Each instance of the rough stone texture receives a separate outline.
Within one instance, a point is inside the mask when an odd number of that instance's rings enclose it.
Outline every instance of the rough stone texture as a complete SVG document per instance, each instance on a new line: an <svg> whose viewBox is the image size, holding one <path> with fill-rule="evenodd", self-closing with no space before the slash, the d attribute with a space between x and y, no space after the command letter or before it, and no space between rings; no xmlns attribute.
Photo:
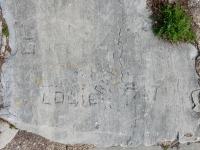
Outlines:
<svg viewBox="0 0 200 150"><path fill-rule="evenodd" d="M146 1L134 0L124 1L108 0L62 0L58 1L50 0L0 0L4 15L8 25L10 33L9 39L12 53L3 66L1 77L3 88L2 97L6 108L0 116L15 124L19 128L34 132L51 140L68 144L80 143L93 144L97 146L118 146L133 147L141 144L151 145L161 141L172 141L176 139L183 143L189 141L183 136L187 133L195 135L188 140L194 141L199 130L199 119L193 109L191 93L198 88L197 77L195 70L195 59L197 52L194 46L188 44L174 45L167 44L155 37L151 31L151 22L148 18L150 14L146 9Z"/></svg>
<svg viewBox="0 0 200 150"><path fill-rule="evenodd" d="M199 76L200 76L200 57L199 55L196 59L195 64L196 71Z"/></svg>
<svg viewBox="0 0 200 150"><path fill-rule="evenodd" d="M164 148L157 146L152 146L148 147L141 145L135 148L124 148L118 147L102 148L96 148L90 150L165 150ZM178 147L180 148L173 147L175 148L171 148L169 147L165 149L167 150L199 150L200 146L200 144L198 143L193 143L189 144L182 144Z"/></svg>
<svg viewBox="0 0 200 150"><path fill-rule="evenodd" d="M154 146L148 147L141 145L135 148L127 148L125 149L121 147L116 147L102 148L96 148L90 150L162 150L164 149L159 146Z"/></svg>
<svg viewBox="0 0 200 150"><path fill-rule="evenodd" d="M200 19L199 12L200 10L199 5L200 5L198 2L195 6L191 7L191 14L192 12L193 16L196 16L192 18L195 18L193 20L199 27L200 25Z"/></svg>
<svg viewBox="0 0 200 150"><path fill-rule="evenodd" d="M188 144L190 145L184 144L180 145L180 149L178 150L199 150L200 146L200 144L198 143L194 143L192 144Z"/></svg>

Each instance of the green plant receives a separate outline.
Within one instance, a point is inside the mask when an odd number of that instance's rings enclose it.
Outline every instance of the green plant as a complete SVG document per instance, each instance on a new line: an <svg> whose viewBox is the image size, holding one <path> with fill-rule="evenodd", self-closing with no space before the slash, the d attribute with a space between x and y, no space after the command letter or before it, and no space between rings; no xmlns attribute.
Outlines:
<svg viewBox="0 0 200 150"><path fill-rule="evenodd" d="M4 123L8 124L10 129L17 129L16 126L10 123L6 120L2 118L0 118L0 123Z"/></svg>
<svg viewBox="0 0 200 150"><path fill-rule="evenodd" d="M2 30L3 36L4 34L7 38L9 36L9 32L8 27L6 24L3 24L2 26Z"/></svg>
<svg viewBox="0 0 200 150"><path fill-rule="evenodd" d="M195 34L190 27L191 19L180 7L177 3L170 4L166 3L161 3L157 12L152 14L150 17L153 21L153 24L152 29L154 34L161 37L162 38L171 42L175 43L179 41L193 42L195 40L196 36Z"/></svg>
<svg viewBox="0 0 200 150"><path fill-rule="evenodd" d="M17 128L13 125L11 124L9 125L10 129L15 129Z"/></svg>
<svg viewBox="0 0 200 150"><path fill-rule="evenodd" d="M169 147L167 146L162 146L163 150L168 150Z"/></svg>

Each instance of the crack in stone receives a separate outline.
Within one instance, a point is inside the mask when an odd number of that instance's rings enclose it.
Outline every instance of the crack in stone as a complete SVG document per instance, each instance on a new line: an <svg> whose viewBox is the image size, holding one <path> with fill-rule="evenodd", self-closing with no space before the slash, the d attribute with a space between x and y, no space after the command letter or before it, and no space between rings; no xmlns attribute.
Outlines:
<svg viewBox="0 0 200 150"><path fill-rule="evenodd" d="M9 115L13 116L18 119L18 117L12 113L7 109L9 113Z"/></svg>
<svg viewBox="0 0 200 150"><path fill-rule="evenodd" d="M119 29L118 36L118 46L120 46L121 42L121 38L122 30L124 23L124 10L123 5L121 1L122 0L119 0L119 2L121 9L122 13L121 18L121 25ZM122 46L122 48L123 48L123 47Z"/></svg>
<svg viewBox="0 0 200 150"><path fill-rule="evenodd" d="M119 5L120 3L122 13L121 18L121 27L120 25L118 36L119 34L118 39L118 46L119 46L121 51L119 59L120 66L121 76L121 80L123 83L123 74L122 67L123 69L122 60L122 56L124 51L123 46L121 42L121 37L122 39L121 35L122 33L122 29L125 23L124 22L124 10L121 0L119 0Z"/></svg>
<svg viewBox="0 0 200 150"><path fill-rule="evenodd" d="M179 141L179 132L177 132L176 140Z"/></svg>
<svg viewBox="0 0 200 150"><path fill-rule="evenodd" d="M124 19L122 14L122 25L120 27L118 35L118 45L120 45L121 41L121 34L124 23Z"/></svg>

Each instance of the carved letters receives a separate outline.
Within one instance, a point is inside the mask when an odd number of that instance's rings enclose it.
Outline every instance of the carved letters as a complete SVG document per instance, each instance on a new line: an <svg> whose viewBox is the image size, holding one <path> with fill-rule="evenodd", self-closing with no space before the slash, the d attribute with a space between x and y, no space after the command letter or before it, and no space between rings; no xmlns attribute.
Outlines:
<svg viewBox="0 0 200 150"><path fill-rule="evenodd" d="M55 92L55 103L63 103L64 99L64 93L60 92Z"/></svg>

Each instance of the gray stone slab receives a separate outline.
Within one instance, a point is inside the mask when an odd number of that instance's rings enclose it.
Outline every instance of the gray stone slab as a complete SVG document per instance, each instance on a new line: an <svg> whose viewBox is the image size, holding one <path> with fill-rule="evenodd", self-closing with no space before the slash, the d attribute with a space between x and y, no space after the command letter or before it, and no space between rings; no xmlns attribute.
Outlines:
<svg viewBox="0 0 200 150"><path fill-rule="evenodd" d="M2 80L4 104L7 108L0 116L12 122L19 128L39 134L51 140L64 143L85 143L103 147L113 146L132 147L142 144L151 145L159 141L172 141L177 138L182 142L193 141L199 128L198 115L192 109L192 100L191 93L198 88L197 79L194 63L197 52L194 46L188 44L170 45L155 37L151 31L151 22L148 18L150 14L146 9L146 1L132 0L127 1L105 0L62 0L58 1L50 0L13 0L0 0L4 16L8 25L10 33L9 39L12 50L11 56L7 59L3 67L1 76ZM193 136L188 139L183 136L190 132Z"/></svg>
<svg viewBox="0 0 200 150"><path fill-rule="evenodd" d="M132 148L128 148L116 147L102 148L104 147L98 148L94 148L90 150L162 150L164 149L159 146L146 146L140 145L140 146Z"/></svg>
<svg viewBox="0 0 200 150"><path fill-rule="evenodd" d="M199 150L200 148L200 143L193 143L189 145L185 144L180 145L180 149L178 150Z"/></svg>

